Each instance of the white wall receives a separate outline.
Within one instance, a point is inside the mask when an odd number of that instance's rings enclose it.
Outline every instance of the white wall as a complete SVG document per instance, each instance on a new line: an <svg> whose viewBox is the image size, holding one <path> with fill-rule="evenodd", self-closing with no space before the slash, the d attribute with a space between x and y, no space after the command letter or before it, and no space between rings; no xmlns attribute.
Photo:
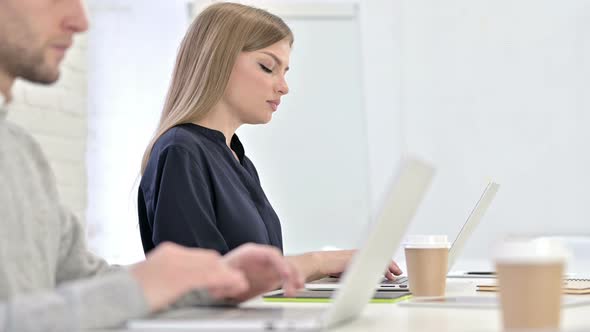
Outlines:
<svg viewBox="0 0 590 332"><path fill-rule="evenodd" d="M368 145L367 146L369 175L369 193L371 208L370 218L374 219L380 209L391 182L404 146L404 131L402 125L401 93L402 75L402 13L400 0L374 0L359 2L362 69L364 110L366 119Z"/></svg>
<svg viewBox="0 0 590 332"><path fill-rule="evenodd" d="M136 261L144 257L139 236L136 202L137 197L136 186L142 153L157 124L179 43L185 31L188 18L186 1L173 1L147 0L143 1L123 0L96 0L90 2L92 28L89 32L89 116L88 157L89 189L88 224L95 231L90 239L91 248L112 262L125 263Z"/></svg>
<svg viewBox="0 0 590 332"><path fill-rule="evenodd" d="M57 187L63 203L84 221L86 210L87 178L85 156L86 151L87 123L87 44L86 35L80 35L75 38L73 46L67 54L63 62L60 79L53 85L49 86L32 84L24 81L17 81L13 91L13 101L10 106L9 119L17 123L32 133L43 149L56 175Z"/></svg>
<svg viewBox="0 0 590 332"><path fill-rule="evenodd" d="M585 193L590 177L586 175L590 160L587 150L590 96L588 90L590 51L589 6L582 0L560 2L523 0L515 1L453 0L442 3L434 0L357 1L360 17L363 104L367 123L367 147L371 217L375 216L399 158L405 152L415 153L435 163L438 169L434 184L411 228L411 232L455 234L473 206L488 179L494 178L503 185L482 224L466 247L464 258L479 259L487 257L494 240L508 233L553 233L588 234L587 220L589 216ZM178 43L185 31L184 2L151 0L143 2L96 0L104 9L94 20L90 44L98 49L91 53L91 97L89 149L90 197L89 215L93 224L102 229L94 239L95 248L114 260L127 261L142 256L137 234L134 183L137 174L139 158L157 120Z"/></svg>
<svg viewBox="0 0 590 332"><path fill-rule="evenodd" d="M412 0L403 2L403 123L407 150L414 151L431 160L438 166L438 174L431 194L413 226L415 232L449 232L450 225L456 225L464 220L487 178L495 178L502 186L489 212L465 249L465 258L486 257L493 242L509 233L572 234L590 234L588 196L590 157L589 151L590 105L590 7L586 1L506 1L456 0L441 2L433 0Z"/></svg>

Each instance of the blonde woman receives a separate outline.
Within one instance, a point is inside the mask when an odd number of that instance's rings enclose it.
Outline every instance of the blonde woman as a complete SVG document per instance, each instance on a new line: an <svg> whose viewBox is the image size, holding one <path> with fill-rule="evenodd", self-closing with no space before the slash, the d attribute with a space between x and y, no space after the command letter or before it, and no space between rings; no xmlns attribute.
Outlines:
<svg viewBox="0 0 590 332"><path fill-rule="evenodd" d="M170 241L186 246L213 249L223 254L242 244L250 242L275 246L282 250L282 237L280 221L264 193L255 167L246 154L243 146L235 132L243 124L267 124L289 90L285 75L288 70L291 49L294 39L291 30L280 18L263 10L235 3L217 3L206 8L193 22L181 44L169 90L156 134L146 149L141 167L142 175L138 196L139 221L143 246L146 253L164 241ZM308 280L343 272L354 251L345 250L326 252L312 252L288 258ZM393 261L385 275L391 279L402 272Z"/></svg>

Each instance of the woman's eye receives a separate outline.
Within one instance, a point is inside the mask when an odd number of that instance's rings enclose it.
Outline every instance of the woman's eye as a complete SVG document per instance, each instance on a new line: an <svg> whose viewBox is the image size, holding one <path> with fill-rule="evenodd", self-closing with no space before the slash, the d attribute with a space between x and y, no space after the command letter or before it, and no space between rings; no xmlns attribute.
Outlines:
<svg viewBox="0 0 590 332"><path fill-rule="evenodd" d="M272 73L272 70L262 64L259 64L262 70L268 73Z"/></svg>

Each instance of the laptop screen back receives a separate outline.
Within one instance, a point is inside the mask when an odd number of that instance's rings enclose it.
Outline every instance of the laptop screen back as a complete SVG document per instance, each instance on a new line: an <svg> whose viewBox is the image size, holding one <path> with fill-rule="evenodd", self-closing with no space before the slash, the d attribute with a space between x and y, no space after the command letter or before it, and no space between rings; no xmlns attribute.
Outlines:
<svg viewBox="0 0 590 332"><path fill-rule="evenodd" d="M495 196L499 188L499 184L493 182L489 182L477 203L467 219L452 245L448 257L448 272L451 270L458 256L463 249L465 244L480 222Z"/></svg>
<svg viewBox="0 0 590 332"><path fill-rule="evenodd" d="M332 326L356 318L374 294L376 286L382 278L394 252L400 244L408 226L424 196L429 186L435 170L429 165L421 161L413 159L407 159L402 162L395 181L389 193L384 205L367 238L364 245L355 255L342 280L342 285L336 293L332 307L328 311L323 323L327 326Z"/></svg>

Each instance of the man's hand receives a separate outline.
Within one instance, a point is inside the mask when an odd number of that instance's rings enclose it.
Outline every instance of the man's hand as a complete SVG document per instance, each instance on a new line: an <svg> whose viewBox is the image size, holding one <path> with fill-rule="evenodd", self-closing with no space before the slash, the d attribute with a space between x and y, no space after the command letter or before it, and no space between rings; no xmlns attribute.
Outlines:
<svg viewBox="0 0 590 332"><path fill-rule="evenodd" d="M295 267L285 259L279 250L273 247L269 246L253 244L245 244L235 249L224 256L223 259L231 268L238 270L244 275L249 284L249 288L237 296L230 297L240 302L261 294L279 288L281 284L287 296L293 296L297 290L304 286L303 278Z"/></svg>
<svg viewBox="0 0 590 332"><path fill-rule="evenodd" d="M235 298L244 293L248 293L249 285L244 273L237 269L230 267L217 252L211 250L191 249L170 243L162 243L149 254L146 261L136 264L130 268L131 273L138 281L143 290L150 309L156 311L164 308L192 290L199 289L204 289L214 298Z"/></svg>

